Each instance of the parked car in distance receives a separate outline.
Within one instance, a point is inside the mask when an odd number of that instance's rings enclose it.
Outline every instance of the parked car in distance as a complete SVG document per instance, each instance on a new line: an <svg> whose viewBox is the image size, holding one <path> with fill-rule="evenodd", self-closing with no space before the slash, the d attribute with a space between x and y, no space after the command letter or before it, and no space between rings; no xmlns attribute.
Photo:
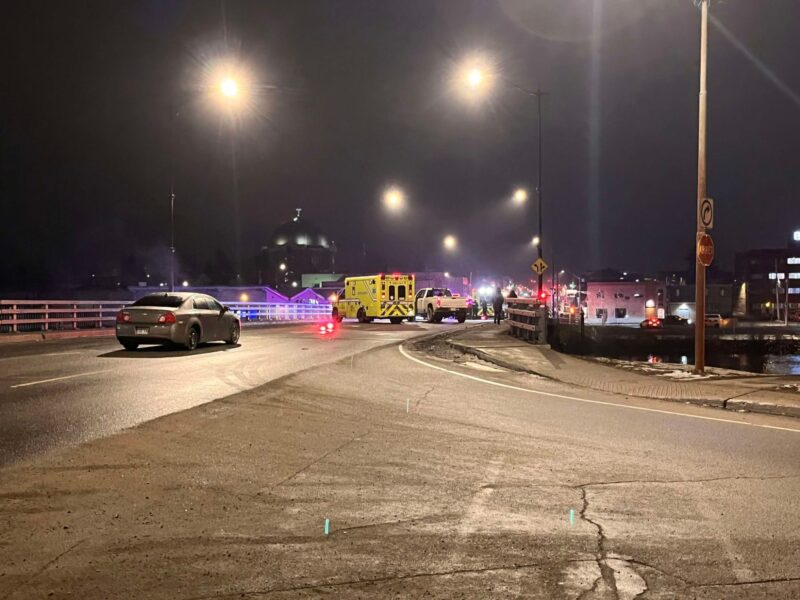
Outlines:
<svg viewBox="0 0 800 600"><path fill-rule="evenodd" d="M705 315L705 327L713 327L718 328L722 326L723 319L720 314L715 314L711 313Z"/></svg>
<svg viewBox="0 0 800 600"><path fill-rule="evenodd" d="M233 344L238 343L241 327L240 318L212 297L204 294L180 292L166 292L144 296L119 312L116 319L116 337L126 350L134 350L141 344L175 344L183 346L190 351L195 349L200 343L218 341Z"/></svg>
<svg viewBox="0 0 800 600"><path fill-rule="evenodd" d="M661 328L662 326L661 320L657 318L653 317L654 318L650 318L643 320L640 324L640 328L651 329Z"/></svg>
<svg viewBox="0 0 800 600"><path fill-rule="evenodd" d="M661 321L663 327L687 327L692 325L692 321L683 317L676 315L669 315L664 317Z"/></svg>
<svg viewBox="0 0 800 600"><path fill-rule="evenodd" d="M416 316L423 316L430 323L438 323L448 317L455 317L459 323L463 323L467 318L468 299L454 294L448 288L423 288L416 293L415 302Z"/></svg>

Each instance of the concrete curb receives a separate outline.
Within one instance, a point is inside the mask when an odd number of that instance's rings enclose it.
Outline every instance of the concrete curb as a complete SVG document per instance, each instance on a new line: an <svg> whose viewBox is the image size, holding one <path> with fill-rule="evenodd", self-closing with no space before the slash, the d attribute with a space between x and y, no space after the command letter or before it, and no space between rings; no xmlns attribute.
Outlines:
<svg viewBox="0 0 800 600"><path fill-rule="evenodd" d="M712 407L736 412L740 411L800 418L800 407L782 405L775 403L748 400L743 397L738 397L727 399L703 398L672 398L635 394L628 392L613 392L562 380L526 367L497 358L479 349L451 340L447 340L447 344L456 349L491 363L497 366L518 372L527 373L553 381L559 381L566 384L587 389L594 389L598 391L642 398L660 400ZM757 393L756 389L750 393Z"/></svg>
<svg viewBox="0 0 800 600"><path fill-rule="evenodd" d="M747 400L742 397L738 397L727 400L724 407L728 410L738 411L743 410L750 412L800 418L800 407L789 406L761 401L757 401Z"/></svg>
<svg viewBox="0 0 800 600"><path fill-rule="evenodd" d="M526 368L510 362L499 359L479 349L450 340L447 340L448 345L458 350L477 357L481 359L496 365L513 371L527 373L551 380L557 380L550 376L536 371L532 369Z"/></svg>

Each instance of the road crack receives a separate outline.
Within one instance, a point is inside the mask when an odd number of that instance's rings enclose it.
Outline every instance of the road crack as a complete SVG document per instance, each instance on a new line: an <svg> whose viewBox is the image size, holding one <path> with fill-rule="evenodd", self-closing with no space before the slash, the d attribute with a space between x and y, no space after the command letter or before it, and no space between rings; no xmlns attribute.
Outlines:
<svg viewBox="0 0 800 600"><path fill-rule="evenodd" d="M593 526L597 532L597 543L596 562L601 575L593 584L592 588L589 592L595 591L601 579L602 579L608 588L613 594L615 599L619 598L615 576L615 569L608 563L608 559L606 545L607 540L605 532L602 526L599 522L592 519L587 515L589 504L586 488L586 486L580 486L582 506L579 514L581 519Z"/></svg>
<svg viewBox="0 0 800 600"><path fill-rule="evenodd" d="M27 586L36 578L47 570L67 554L86 541L86 537L74 543L45 564L30 577L13 590L12 590L7 594L2 597L2 600L8 599Z"/></svg>
<svg viewBox="0 0 800 600"><path fill-rule="evenodd" d="M532 569L567 564L590 562L594 562L594 559L577 559L571 560L524 563L511 565L499 565L474 568L456 569L441 571L422 572L383 576L369 578L327 582L316 582L288 587L238 592L226 592L210 595L189 597L183 600L221 600L225 598L253 598L288 592L312 590L324 588L338 588L359 585L368 585L415 579L499 572Z"/></svg>
<svg viewBox="0 0 800 600"><path fill-rule="evenodd" d="M796 582L800 581L800 577L787 577L783 578L775 578L752 580L739 582L717 583L696 584L692 584L691 587L696 588L723 587L733 587L755 585L761 585L773 583L779 583Z"/></svg>
<svg viewBox="0 0 800 600"><path fill-rule="evenodd" d="M294 478L310 468L324 460L329 456L338 452L354 442L360 441L371 433L371 429L365 432L353 437L321 455L292 474L277 482L267 487L265 491L270 491L280 486ZM262 488L256 495L260 494L263 490Z"/></svg>

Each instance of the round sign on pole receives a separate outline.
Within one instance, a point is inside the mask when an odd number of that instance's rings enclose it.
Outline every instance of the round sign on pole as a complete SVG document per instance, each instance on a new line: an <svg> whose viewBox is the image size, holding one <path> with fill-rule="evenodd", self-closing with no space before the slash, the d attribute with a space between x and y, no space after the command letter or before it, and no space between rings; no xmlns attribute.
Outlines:
<svg viewBox="0 0 800 600"><path fill-rule="evenodd" d="M712 229L714 224L714 201L710 198L703 198L700 204L700 211L699 215L702 226L707 229Z"/></svg>
<svg viewBox="0 0 800 600"><path fill-rule="evenodd" d="M706 234L701 234L698 236L697 247L697 259L699 263L705 267L709 267L712 262L714 257L714 244L710 235Z"/></svg>

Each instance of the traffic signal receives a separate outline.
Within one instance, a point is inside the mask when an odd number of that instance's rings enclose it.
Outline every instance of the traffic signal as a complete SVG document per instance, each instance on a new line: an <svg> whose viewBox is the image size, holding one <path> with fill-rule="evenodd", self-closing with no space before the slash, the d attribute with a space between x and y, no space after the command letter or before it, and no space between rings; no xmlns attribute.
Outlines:
<svg viewBox="0 0 800 600"><path fill-rule="evenodd" d="M547 301L548 295L546 291L547 290L540 290L538 293L538 298L541 304L542 303L546 303Z"/></svg>

